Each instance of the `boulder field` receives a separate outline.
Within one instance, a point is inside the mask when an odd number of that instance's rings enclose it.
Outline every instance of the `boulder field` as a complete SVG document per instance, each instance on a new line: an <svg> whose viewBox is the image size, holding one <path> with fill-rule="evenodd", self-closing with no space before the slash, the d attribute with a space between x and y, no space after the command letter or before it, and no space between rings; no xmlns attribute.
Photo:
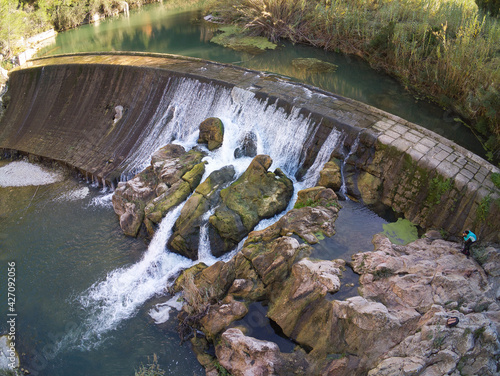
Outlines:
<svg viewBox="0 0 500 376"><path fill-rule="evenodd" d="M317 186L300 191L295 206L271 226L259 231L253 231L258 222L285 210L293 194L292 182L279 168L270 173L271 157L254 153L250 135L247 144L234 152L254 157L246 171L235 180L235 169L231 166L226 166L205 176L204 150L197 148L187 151L180 145L167 145L153 155L150 166L126 183L120 183L113 196L113 204L125 234L152 236L156 226L170 210L184 202L169 241L169 248L194 260L198 257L200 230L207 225L212 254L219 256L232 250L246 237L242 249L226 262L219 261L210 266L200 263L184 271L173 286L172 292L183 294L184 305L178 316L181 340L190 339L199 362L205 367L207 375L217 375L224 369L232 375L354 375L383 376L500 375L500 250L492 246L476 246L474 257L468 258L460 252L461 244L443 239L439 231L428 230L423 237L406 245L395 245L381 233L373 237L373 249L361 250L349 260L320 260L311 258L312 245L335 235L335 222L341 208L334 190L341 185L339 164L332 160L324 166ZM256 302L265 306L267 317L284 336L295 343L294 352L283 352L276 343L252 337L241 323ZM216 119L207 119L200 128L199 143L206 143L209 150L219 147L223 137L223 124ZM359 276L358 296L336 300L336 293L344 286L343 275L347 267ZM367 176L358 178L357 185L366 204L379 201L377 183Z"/></svg>
<svg viewBox="0 0 500 376"><path fill-rule="evenodd" d="M500 327L500 257L497 249L489 246L481 250L480 259L467 258L461 253L459 244L443 240L437 231L428 231L424 237L405 246L392 244L384 235L374 235L374 250L356 254L348 263L359 276L359 296L335 301L335 292L341 288L345 260L316 260L308 258L310 247L304 240L314 233L332 234L339 206L317 205L290 210L282 219L266 229L250 233L241 251L226 263L220 261L209 267L200 264L182 274L175 289L184 291L185 303L179 317L181 323L188 323L199 332L191 341L200 361L206 367L207 375L216 375L221 365L233 375L457 375L499 375L500 353L499 331ZM247 328L233 325L248 313L248 306L257 300L267 306L267 316L297 345L292 353L282 353L274 342L260 340L244 334ZM206 350L210 342L215 347L215 355L210 355ZM448 325L448 319L459 319L456 326ZM322 194L333 192L324 188L314 188Z"/></svg>

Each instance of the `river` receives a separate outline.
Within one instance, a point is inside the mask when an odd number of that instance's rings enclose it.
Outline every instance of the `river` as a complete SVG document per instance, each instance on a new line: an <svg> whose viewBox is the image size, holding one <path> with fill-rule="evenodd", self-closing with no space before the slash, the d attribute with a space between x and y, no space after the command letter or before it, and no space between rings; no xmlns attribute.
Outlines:
<svg viewBox="0 0 500 376"><path fill-rule="evenodd" d="M77 179L60 171L34 171L34 165L0 162L0 259L5 270L9 261L16 264L17 349L23 366L33 375L54 376L132 375L141 365L150 362L155 353L162 369L169 375L200 375L205 374L187 343L181 345L176 329L175 309L170 311L170 319L166 319L165 301L169 300L165 290L180 270L191 265L191 261L169 252L164 246L178 211L174 211L163 220L157 236L148 246L141 240L123 236L111 204L111 193L84 179ZM202 21L200 10L168 10L159 3L131 13L130 17L120 17L59 34L55 46L48 47L47 53L60 53L117 50L163 52L196 57L279 73L376 106L418 123L434 123L437 131L448 126L456 130L457 125L437 109L422 102L417 102L389 77L375 72L358 59L303 46L285 45L257 56L231 50L209 43L215 27ZM314 256L330 259L341 257L348 259L353 253L372 249L371 239L388 221L354 201L344 201L336 226L337 233L327 244L326 250L316 249ZM261 142L259 152L270 154L279 168L292 177L298 165L296 148L279 149L286 141L280 141L275 145L268 141L270 125L261 124L255 130ZM316 75L298 72L288 63L294 57L314 57L340 65L336 74ZM226 146L207 158L210 168L214 169L226 164L237 164L240 174L251 161L245 160L236 162L231 156L235 145L224 142ZM245 122L236 108L233 115L220 109L229 133L242 128ZM286 118L286 125L291 121L285 115L269 110L273 126ZM188 146L193 146L192 133L175 141ZM0 308L1 317L6 317L8 306L4 303ZM1 288L0 301L6 302L7 289ZM271 331L262 337L270 340L279 335ZM5 319L0 325L2 333L8 331ZM50 172L57 173L53 181L48 180ZM296 191L305 184L295 181ZM338 137L332 133L331 147ZM207 257L205 261L210 264L215 259ZM238 133L229 140L239 140ZM319 171L310 176L312 182ZM18 179L23 186L14 186ZM257 337L265 331L252 333ZM1 183L6 176L7 183Z"/></svg>

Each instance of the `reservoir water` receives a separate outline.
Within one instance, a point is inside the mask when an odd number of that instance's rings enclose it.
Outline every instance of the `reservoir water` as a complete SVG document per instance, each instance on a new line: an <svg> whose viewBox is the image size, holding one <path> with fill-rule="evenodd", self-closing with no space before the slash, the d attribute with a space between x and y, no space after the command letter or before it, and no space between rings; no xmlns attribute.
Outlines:
<svg viewBox="0 0 500 376"><path fill-rule="evenodd" d="M176 54L232 64L278 74L313 85L328 91L360 101L394 114L429 129L452 140L479 155L485 155L482 147L470 130L456 119L456 115L437 106L418 99L406 90L394 78L373 69L358 57L331 52L305 45L293 45L285 41L281 42L277 48L257 55L247 52L237 51L209 42L219 27L215 24L204 21L202 11L198 9L189 10L169 7L162 4L151 4L131 13L129 17L123 15L61 33L56 38L56 42L42 50L38 55L43 56L70 53L104 51L135 51ZM336 72L315 73L293 66L292 61L297 58L315 58L338 65Z"/></svg>
<svg viewBox="0 0 500 376"><path fill-rule="evenodd" d="M42 173L34 172L30 166L0 162L0 261L3 268L13 261L16 265L17 348L23 365L33 375L56 376L130 375L156 353L160 367L169 375L204 375L188 343L181 345L176 329L176 311L172 309L168 320L164 303L169 299L166 289L178 273L194 262L168 252L165 243L179 210L173 211L163 220L156 236L150 244L123 235L110 202L111 193L92 183L61 173L52 180ZM168 9L158 3L131 13L130 17L120 17L59 34L55 46L48 47L47 54L96 51L146 51L171 53L242 65L246 67L282 74L373 105L424 125L433 124L437 132L459 134L451 114L446 115L437 108L417 102L389 77L374 72L358 59L302 46L285 45L260 55L252 55L223 48L209 42L215 26L201 21L201 12L197 10L182 11ZM220 116L227 127L223 147L207 157L208 171L233 163L240 174L250 162L249 157L235 162L232 152L245 131L254 131L259 138L259 153L270 154L274 161L272 169L279 167L291 178L300 166L300 148L306 141L302 126L308 122L297 114L285 114L270 107L249 113L248 108L259 105L233 91L200 116ZM348 259L353 253L372 250L371 239L388 222L357 202L345 201L335 226L337 232L326 250L315 249L314 256L329 259L342 257ZM175 134L166 126L164 132L150 140L143 140L145 153L134 155L127 163L131 173L147 165L151 153L161 145L158 140L172 140L191 148L197 138L196 129L185 129ZM340 65L336 74L313 75L295 70L289 62L296 57L315 57ZM296 190L313 185L320 169L340 136L333 131L304 182L294 182ZM12 182L26 183L29 178L34 178L30 185L18 186ZM6 302L6 290L1 288L0 301ZM7 304L2 304L0 314L6 318ZM279 126L290 131L293 136L275 130ZM1 334L8 330L5 320L0 325ZM256 113L263 117L258 121L249 121ZM211 263L215 260L205 253L204 261ZM274 219L258 225L262 228L272 223Z"/></svg>

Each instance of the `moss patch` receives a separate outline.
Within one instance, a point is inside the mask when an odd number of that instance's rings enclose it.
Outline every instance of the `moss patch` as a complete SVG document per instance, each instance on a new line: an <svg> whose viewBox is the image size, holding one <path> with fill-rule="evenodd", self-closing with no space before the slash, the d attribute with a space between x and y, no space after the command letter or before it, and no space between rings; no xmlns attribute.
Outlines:
<svg viewBox="0 0 500 376"><path fill-rule="evenodd" d="M267 38L258 36L249 36L245 34L242 28L233 25L218 28L221 33L213 37L210 41L217 44L239 51L249 52L255 54L261 53L268 49L274 50L277 46L275 43L269 42Z"/></svg>
<svg viewBox="0 0 500 376"><path fill-rule="evenodd" d="M415 225L410 222L409 220L400 218L396 222L383 225L383 233L389 238L392 243L397 244L405 245L409 243L418 239L418 231Z"/></svg>

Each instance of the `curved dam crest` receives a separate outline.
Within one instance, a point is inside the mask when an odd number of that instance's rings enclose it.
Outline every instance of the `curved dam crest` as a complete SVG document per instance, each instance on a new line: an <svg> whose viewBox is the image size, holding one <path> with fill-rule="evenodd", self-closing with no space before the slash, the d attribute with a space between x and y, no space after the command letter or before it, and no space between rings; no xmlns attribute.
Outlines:
<svg viewBox="0 0 500 376"><path fill-rule="evenodd" d="M226 108L249 121L261 121L257 115L278 113L282 127L287 121L302 122L307 133L307 141L299 152L301 164L294 169L299 180L314 162L324 143L333 130L342 133L341 140L332 151L332 158L342 161L351 175L347 191L369 204L380 202L405 215L409 220L426 228L439 228L458 235L465 227L474 229L482 239L500 243L500 193L491 180L491 174L500 172L497 168L465 149L424 128L367 105L276 75L198 59L158 54L124 53L67 55L37 59L10 73L7 110L0 122L0 147L6 154L17 153L55 160L95 179L111 185L121 178L128 178L147 165L152 151L173 140L163 138L162 128L170 127L168 134L183 138L196 131L200 122ZM123 106L122 118L115 122L115 106Z"/></svg>

